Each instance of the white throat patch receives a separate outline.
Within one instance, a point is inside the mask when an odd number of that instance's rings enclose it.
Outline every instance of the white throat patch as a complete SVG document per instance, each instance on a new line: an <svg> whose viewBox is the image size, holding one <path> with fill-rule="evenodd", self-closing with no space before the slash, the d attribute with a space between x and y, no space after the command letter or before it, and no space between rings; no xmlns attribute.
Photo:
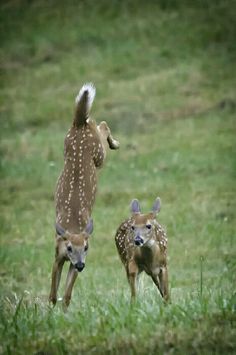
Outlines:
<svg viewBox="0 0 236 355"><path fill-rule="evenodd" d="M146 244L148 247L152 247L155 243L155 240L153 239L149 239L151 240L148 240Z"/></svg>

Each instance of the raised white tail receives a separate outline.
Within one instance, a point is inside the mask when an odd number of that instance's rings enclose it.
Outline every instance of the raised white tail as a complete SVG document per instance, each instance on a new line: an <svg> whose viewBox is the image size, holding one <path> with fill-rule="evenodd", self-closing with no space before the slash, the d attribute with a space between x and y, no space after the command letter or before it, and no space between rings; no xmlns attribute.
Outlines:
<svg viewBox="0 0 236 355"><path fill-rule="evenodd" d="M49 299L54 305L57 301L57 292L59 285L63 266L66 261L70 261L70 265L66 283L66 289L63 300L65 308L69 305L73 288L78 272L83 270L85 263L85 257L88 247L88 237L92 232L92 225L89 221L95 199L97 187L97 169L103 165L108 147L116 150L119 146L119 142L113 139L110 129L105 120L97 126L95 121L88 119L90 111L95 95L95 88L93 84L88 83L83 85L76 99L76 110L73 123L65 138L64 147L64 166L57 183L55 198L56 206L56 238L55 259L52 272L51 290Z"/></svg>
<svg viewBox="0 0 236 355"><path fill-rule="evenodd" d="M74 120L74 125L78 127L82 126L88 118L90 113L91 108L96 94L96 89L93 83L85 83L80 90L75 100L76 104L76 108Z"/></svg>

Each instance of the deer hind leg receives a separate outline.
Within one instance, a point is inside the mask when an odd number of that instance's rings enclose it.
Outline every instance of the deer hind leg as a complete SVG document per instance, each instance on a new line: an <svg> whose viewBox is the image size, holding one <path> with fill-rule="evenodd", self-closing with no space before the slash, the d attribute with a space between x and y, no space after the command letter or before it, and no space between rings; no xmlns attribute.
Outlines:
<svg viewBox="0 0 236 355"><path fill-rule="evenodd" d="M53 265L52 273L51 288L49 299L49 301L53 303L55 305L57 301L57 293L61 277L62 270L65 260L58 260L56 259Z"/></svg>
<svg viewBox="0 0 236 355"><path fill-rule="evenodd" d="M167 267L162 267L157 273L153 273L151 276L153 281L159 290L161 295L165 301L167 301L169 300L168 283L168 274Z"/></svg>
<svg viewBox="0 0 236 355"><path fill-rule="evenodd" d="M118 149L119 147L119 142L112 137L111 131L109 127L105 121L102 121L97 127L100 134L103 145L103 147L106 147L107 145L106 141L107 143L108 141L109 148L112 149Z"/></svg>
<svg viewBox="0 0 236 355"><path fill-rule="evenodd" d="M131 302L135 300L136 296L137 276L138 278L138 268L134 261L130 261L127 267L127 276L131 291Z"/></svg>
<svg viewBox="0 0 236 355"><path fill-rule="evenodd" d="M67 276L66 282L66 286L65 293L63 299L63 309L66 310L70 303L72 291L75 281L78 275L78 272L73 265L74 264L70 264L70 265Z"/></svg>

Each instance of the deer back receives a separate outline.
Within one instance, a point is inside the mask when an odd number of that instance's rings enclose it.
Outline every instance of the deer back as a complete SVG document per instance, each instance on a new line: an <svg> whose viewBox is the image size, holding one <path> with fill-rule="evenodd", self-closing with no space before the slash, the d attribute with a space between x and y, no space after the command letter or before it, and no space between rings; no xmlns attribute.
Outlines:
<svg viewBox="0 0 236 355"><path fill-rule="evenodd" d="M92 207L94 203L97 186L97 181L96 168L102 165L105 155L104 147L101 140L101 136L97 128L96 123L89 118L89 113L95 94L95 87L91 84L85 84L80 91L76 99L76 105L75 116L72 125L65 138L64 145L64 167L60 175L57 183L55 196L56 208L56 222L71 232L78 233L84 229L91 214Z"/></svg>
<svg viewBox="0 0 236 355"><path fill-rule="evenodd" d="M92 207L94 203L97 186L97 182L96 167L102 164L104 157L104 153L95 124L91 122L79 128L73 126L69 131L65 139L64 148L64 167L58 180L56 191L56 208L57 222L72 232L77 232L83 230L91 213Z"/></svg>

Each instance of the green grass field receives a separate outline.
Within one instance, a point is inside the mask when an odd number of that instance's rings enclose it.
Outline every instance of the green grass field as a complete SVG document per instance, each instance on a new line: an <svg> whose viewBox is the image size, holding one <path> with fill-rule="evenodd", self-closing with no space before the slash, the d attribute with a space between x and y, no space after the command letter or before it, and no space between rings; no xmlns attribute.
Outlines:
<svg viewBox="0 0 236 355"><path fill-rule="evenodd" d="M1 83L0 109L1 129L1 204L0 227L1 237L0 260L0 354L236 354L236 122L235 29L234 24L235 2L219 0L212 2L179 2L175 0L161 1L71 1L64 2L38 1L4 1L0 7L1 55L0 79ZM120 151L111 151L99 177L99 189L93 213L95 228L91 241L85 269L76 282L70 309L64 314L60 301L54 309L48 305L51 271L54 255L54 230L55 214L53 197L56 181L63 164L63 139L72 121L75 95L85 81L93 81L98 89L91 115L98 121L106 120L121 143ZM116 228L129 214L129 205L132 198L138 198L144 211L149 211L156 196L162 198L162 209L158 219L168 231L168 254L172 303L165 307L151 280L145 275L141 276L137 302L130 308L130 292L125 273L115 248L114 237ZM64 273L59 294L63 294L65 275Z"/></svg>

